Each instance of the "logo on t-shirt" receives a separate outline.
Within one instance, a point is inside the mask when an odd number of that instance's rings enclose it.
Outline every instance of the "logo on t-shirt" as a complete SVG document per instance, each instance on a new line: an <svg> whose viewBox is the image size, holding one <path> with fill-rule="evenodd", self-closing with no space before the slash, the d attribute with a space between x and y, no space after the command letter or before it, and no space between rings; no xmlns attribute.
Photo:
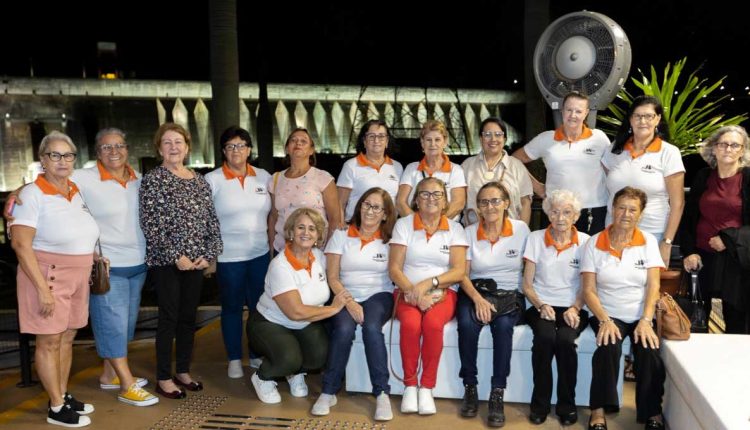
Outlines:
<svg viewBox="0 0 750 430"><path fill-rule="evenodd" d="M645 264L645 260L641 259L639 259L634 262L634 268L642 270L646 269Z"/></svg>
<svg viewBox="0 0 750 430"><path fill-rule="evenodd" d="M445 254L449 254L450 252L449 246L446 244L445 244L441 246L440 251L440 252Z"/></svg>
<svg viewBox="0 0 750 430"><path fill-rule="evenodd" d="M649 164L645 164L641 169L643 172L648 173L656 173L656 170L653 165Z"/></svg>
<svg viewBox="0 0 750 430"><path fill-rule="evenodd" d="M578 258L572 258L569 263L569 266L572 268L579 268L579 265L580 263Z"/></svg>
<svg viewBox="0 0 750 430"><path fill-rule="evenodd" d="M319 272L318 275L319 281L322 282L326 281L326 277L324 273L323 272Z"/></svg>
<svg viewBox="0 0 750 430"><path fill-rule="evenodd" d="M394 181L398 181L399 179L398 177L393 174L390 174L388 177L388 179Z"/></svg>
<svg viewBox="0 0 750 430"><path fill-rule="evenodd" d="M510 249L506 252L505 257L508 258L515 258L519 257L520 254L518 250L516 249Z"/></svg>
<svg viewBox="0 0 750 430"><path fill-rule="evenodd" d="M81 206L82 210L90 214L91 213L89 209L85 203L82 203Z"/></svg>
<svg viewBox="0 0 750 430"><path fill-rule="evenodd" d="M385 262L387 261L387 257L382 253L377 253L373 256L373 260L377 262Z"/></svg>
<svg viewBox="0 0 750 430"><path fill-rule="evenodd" d="M594 148L588 147L584 149L583 153L587 155L596 155L596 151Z"/></svg>

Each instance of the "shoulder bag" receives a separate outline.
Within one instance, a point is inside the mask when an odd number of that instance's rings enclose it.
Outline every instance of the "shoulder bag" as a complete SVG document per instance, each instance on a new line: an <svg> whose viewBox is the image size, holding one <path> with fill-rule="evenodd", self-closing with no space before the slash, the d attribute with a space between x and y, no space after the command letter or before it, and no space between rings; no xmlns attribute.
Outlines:
<svg viewBox="0 0 750 430"><path fill-rule="evenodd" d="M89 281L91 294L98 295L106 294L110 289L109 276L107 266L103 257L101 245L99 240L97 240L97 245L99 253L99 259L93 263L93 265Z"/></svg>
<svg viewBox="0 0 750 430"><path fill-rule="evenodd" d="M657 335L661 338L669 340L685 340L689 339L691 326L690 320L683 311L670 294L664 292L656 305L656 313Z"/></svg>

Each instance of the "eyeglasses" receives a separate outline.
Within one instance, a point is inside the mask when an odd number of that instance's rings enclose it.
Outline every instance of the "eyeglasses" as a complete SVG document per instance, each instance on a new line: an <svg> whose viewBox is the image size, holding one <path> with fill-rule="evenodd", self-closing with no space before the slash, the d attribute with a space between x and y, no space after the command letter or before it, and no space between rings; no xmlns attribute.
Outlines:
<svg viewBox="0 0 750 430"><path fill-rule="evenodd" d="M382 206L374 205L373 205L368 202L363 202L361 208L363 212L366 212L370 210L375 214L379 214L383 212L384 208Z"/></svg>
<svg viewBox="0 0 750 430"><path fill-rule="evenodd" d="M435 191L431 192L427 191L421 191L417 193L417 194L420 199L425 200L431 199L435 200L439 200L443 198L445 194L444 192L440 191Z"/></svg>
<svg viewBox="0 0 750 430"><path fill-rule="evenodd" d="M43 155L47 155L49 159L56 162L61 160L62 159L63 159L68 162L71 162L75 160L77 156L77 154L73 152L64 153L54 152L50 152Z"/></svg>
<svg viewBox="0 0 750 430"><path fill-rule="evenodd" d="M576 213L572 210L568 209L563 209L565 210L550 210L549 214L549 218L558 218L556 217L570 218L574 217Z"/></svg>
<svg viewBox="0 0 750 430"><path fill-rule="evenodd" d="M499 198L493 198L491 199L482 199L478 201L478 206L481 208L485 208L489 206L490 204L495 207L499 206L503 201L503 199Z"/></svg>
<svg viewBox="0 0 750 430"><path fill-rule="evenodd" d="M492 139L493 136L498 139L502 138L506 134L502 131L486 131L481 133L481 135L484 139L488 140Z"/></svg>
<svg viewBox="0 0 750 430"><path fill-rule="evenodd" d="M228 144L223 147L228 151L241 151L249 147L250 146L244 143L240 143L236 144Z"/></svg>
<svg viewBox="0 0 750 430"><path fill-rule="evenodd" d="M103 152L112 152L115 150L120 151L128 148L128 144L104 144L99 147L100 151Z"/></svg>
<svg viewBox="0 0 750 430"><path fill-rule="evenodd" d="M632 115L632 119L636 121L640 121L644 120L648 122L652 121L657 115L654 113L647 113L645 114L634 114Z"/></svg>
<svg viewBox="0 0 750 430"><path fill-rule="evenodd" d="M388 135L386 134L382 134L368 133L365 135L365 139L369 142L374 142L378 141L380 142L384 142L388 140Z"/></svg>
<svg viewBox="0 0 750 430"><path fill-rule="evenodd" d="M734 151L738 150L743 147L743 145L738 143L717 142L715 146L723 150L730 150Z"/></svg>

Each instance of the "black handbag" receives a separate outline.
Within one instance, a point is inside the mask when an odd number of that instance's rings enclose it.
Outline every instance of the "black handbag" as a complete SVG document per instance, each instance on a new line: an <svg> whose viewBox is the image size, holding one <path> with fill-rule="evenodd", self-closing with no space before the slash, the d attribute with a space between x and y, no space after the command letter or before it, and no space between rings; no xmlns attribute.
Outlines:
<svg viewBox="0 0 750 430"><path fill-rule="evenodd" d="M480 278L471 280L473 286L482 297L493 305L495 309L491 314L491 321L500 316L510 314L523 309L524 297L521 293L515 290L508 290L498 289L496 283L493 279Z"/></svg>
<svg viewBox="0 0 750 430"><path fill-rule="evenodd" d="M100 241L97 239L97 243L99 254L99 259L93 263L93 265L89 281L91 294L98 295L106 294L110 289L109 275L105 261L103 257Z"/></svg>
<svg viewBox="0 0 750 430"><path fill-rule="evenodd" d="M689 272L690 289L675 297L675 301L689 318L691 325L691 332L696 333L708 333L708 319L704 307L704 302L701 295L698 278L698 271Z"/></svg>

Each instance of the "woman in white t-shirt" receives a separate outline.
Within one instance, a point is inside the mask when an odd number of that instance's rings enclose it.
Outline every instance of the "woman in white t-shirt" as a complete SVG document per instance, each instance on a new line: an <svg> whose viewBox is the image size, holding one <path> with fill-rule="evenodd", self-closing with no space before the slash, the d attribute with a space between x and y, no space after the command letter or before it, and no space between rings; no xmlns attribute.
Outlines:
<svg viewBox="0 0 750 430"><path fill-rule="evenodd" d="M270 260L267 219L271 206L271 200L267 187L270 177L268 171L251 166L248 161L252 152L252 138L246 130L232 125L219 136L224 160L223 166L209 173L205 177L211 188L213 200L219 222L224 251L218 256L216 265L217 279L220 289L222 333L228 360L228 378L239 378L243 377L242 360L242 322L244 305L253 311L263 290L263 283ZM250 349L249 354L251 367L258 368L261 359ZM252 329L247 324L247 333Z"/></svg>
<svg viewBox="0 0 750 430"><path fill-rule="evenodd" d="M393 140L389 129L384 121L379 119L374 119L366 122L361 128L357 141L357 156L346 161L343 166L337 180L338 197L344 214L344 220L349 222L355 214L354 207L364 193L374 187L379 187L385 190L390 196L392 201L395 201L403 168L401 164L389 157L389 149Z"/></svg>
<svg viewBox="0 0 750 430"><path fill-rule="evenodd" d="M493 342L493 370L489 403L488 425L498 428L505 423L503 396L510 370L513 330L521 315L520 302L520 284L523 265L522 257L529 228L523 221L511 219L508 215L511 199L508 190L499 182L489 182L480 188L476 198L476 206L479 211L479 221L465 228L468 245L466 268L459 293L456 314L458 329L458 339L461 368L459 374L463 381L465 392L460 414L465 417L477 416L478 403L477 394L478 375L477 362L479 335L485 324L490 326ZM497 311L492 304L479 293L470 280L483 279L495 284L497 289L511 291L510 300L520 304L507 313L491 315L492 311Z"/></svg>
<svg viewBox="0 0 750 430"><path fill-rule="evenodd" d="M592 359L592 373L590 402L591 416L588 428L600 430L607 428L604 412L619 409L617 383L620 373L619 366L623 337L631 336L636 374L636 410L638 422L646 422L646 429L663 429L662 398L664 392L665 368L659 352L660 341L653 328L653 321L660 288L660 269L665 267L660 254L656 239L652 234L640 230L637 226L647 202L646 194L641 190L626 186L616 193L613 200L613 223L603 231L593 236L586 244L581 262L581 281L585 303L593 315L589 322L596 334L597 348Z"/></svg>
<svg viewBox="0 0 750 430"><path fill-rule="evenodd" d="M654 96L639 96L634 99L627 113L628 120L623 122L613 144L611 151L607 151L601 161L607 174L606 185L610 196L625 186L630 186L640 189L646 193L648 200L639 224L639 228L654 235L659 243L660 253L664 262L668 266L673 241L679 225L684 205L684 180L685 170L679 149L666 141L670 138L667 123L663 119L663 106ZM607 223L612 222L612 205L610 199Z"/></svg>
<svg viewBox="0 0 750 430"><path fill-rule="evenodd" d="M396 203L399 214L403 217L410 215L415 211L410 207L414 199L417 184L425 178L432 177L439 179L445 184L448 193L445 197L446 212L444 216L457 222L464 208L466 200L466 182L463 170L458 164L452 163L444 152L449 138L446 126L440 121L430 120L423 125L420 135L420 141L425 157L419 162L414 162L407 165L401 177Z"/></svg>
<svg viewBox="0 0 750 430"><path fill-rule="evenodd" d="M326 264L322 252L317 248L325 234L325 221L316 210L309 208L299 208L290 214L284 225L284 235L288 245L271 261L265 280L265 287L256 307L248 319L253 328L248 334L249 346L264 359L256 372L251 376L251 381L260 400L265 403L279 403L281 399L274 378L286 377L293 397L306 397L309 392L304 378L305 372L321 368L325 365L328 347L328 337L321 321L338 313L353 298L346 289L335 295L331 305L325 306L330 296L325 269Z"/></svg>
<svg viewBox="0 0 750 430"><path fill-rule="evenodd" d="M524 256L525 264L523 282L523 292L531 305L526 312L526 322L534 332L532 351L532 367L534 375L534 388L532 393L529 420L536 425L544 422L549 412L553 385L552 360L556 358L557 370L557 394L556 413L563 427L577 423L575 395L577 372L577 349L575 341L588 323L588 311L582 310L583 299L580 287L580 259L589 235L577 231L574 225L580 215L581 203L577 196L569 190L559 189L549 192L541 207L551 222L548 228L531 233L527 241Z"/></svg>
<svg viewBox="0 0 750 430"><path fill-rule="evenodd" d="M393 285L387 271L390 240L397 215L389 193L384 189L375 187L366 191L356 203L353 217L347 230L336 230L326 247L328 283L335 295L347 290L354 298L346 306L346 312L339 312L332 318L328 359L322 382L322 393L311 410L314 416L328 415L331 406L337 404L336 394L340 389L349 357L357 325L362 325L362 337L373 393L376 398L375 420L384 421L392 419L387 352L382 328L391 316L393 308Z"/></svg>
<svg viewBox="0 0 750 430"><path fill-rule="evenodd" d="M396 300L396 315L400 323L400 349L403 367L405 388L401 405L401 413L436 414L432 390L436 384L438 366L443 347L443 328L454 316L457 284L464 277L466 248L466 237L462 226L446 217L447 207L447 191L444 182L434 176L419 181L411 208L414 213L397 220L390 244L389 273L397 289L394 293ZM422 372L419 389L417 388L418 376L417 372L420 356L422 361Z"/></svg>

